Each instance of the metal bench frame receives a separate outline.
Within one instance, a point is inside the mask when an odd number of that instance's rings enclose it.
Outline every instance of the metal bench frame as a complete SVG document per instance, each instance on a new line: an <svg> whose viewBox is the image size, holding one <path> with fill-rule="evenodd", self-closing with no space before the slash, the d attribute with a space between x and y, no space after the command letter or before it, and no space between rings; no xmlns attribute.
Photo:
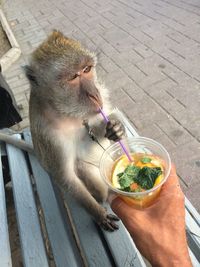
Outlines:
<svg viewBox="0 0 200 267"><path fill-rule="evenodd" d="M135 246L130 236L120 221L120 230L110 233L103 230L94 222L89 214L73 199L67 193L64 203L60 196L58 190L48 175L43 169L33 155L28 155L20 150L10 145L6 145L6 150L2 149L3 144L1 144L0 154L8 157L10 171L12 182L13 192L22 254L24 266L29 267L44 267L49 266L48 258L35 199L35 187L43 212L47 234L56 266L61 267L79 267L83 266L108 267L126 267L133 266L142 267L146 266L141 255ZM186 212L186 220L188 243L193 266L200 266L200 216L188 199L185 200ZM0 267L12 266L6 209L1 159L0 160ZM126 127L127 137L138 136L138 135L125 116L120 111L116 110L121 119ZM31 142L30 131L25 131L22 136L27 142ZM22 138L18 134L16 138ZM109 204L106 209L110 209Z"/></svg>

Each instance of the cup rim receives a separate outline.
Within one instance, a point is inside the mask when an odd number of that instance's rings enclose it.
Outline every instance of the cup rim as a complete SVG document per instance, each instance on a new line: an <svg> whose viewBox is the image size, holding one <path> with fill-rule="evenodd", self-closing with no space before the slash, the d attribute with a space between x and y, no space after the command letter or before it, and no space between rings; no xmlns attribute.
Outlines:
<svg viewBox="0 0 200 267"><path fill-rule="evenodd" d="M162 186L166 181L169 176L171 169L171 159L168 152L163 145L153 139L146 137L140 136L138 137L127 137L122 139L122 141L125 140L129 143L129 142L134 141L146 141L150 142L154 144L163 150L166 155L169 167L164 178L159 184L154 187L143 192L126 192L116 188L111 185L112 184L108 182L104 175L102 168L101 169L102 161L103 159L110 149L111 149L116 146L119 146L118 142L110 145L103 153L100 159L99 169L101 175L108 186L110 188L117 193L128 196L143 196L153 192Z"/></svg>

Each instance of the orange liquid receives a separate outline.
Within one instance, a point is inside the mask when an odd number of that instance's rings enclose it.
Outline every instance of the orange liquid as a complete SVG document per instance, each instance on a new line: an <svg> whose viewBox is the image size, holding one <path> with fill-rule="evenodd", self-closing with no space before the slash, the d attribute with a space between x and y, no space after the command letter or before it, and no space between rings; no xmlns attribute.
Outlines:
<svg viewBox="0 0 200 267"><path fill-rule="evenodd" d="M139 167L160 167L163 172L162 173L156 180L154 186L156 186L163 180L164 176L164 165L161 159L160 160L157 156L140 153L133 153L135 154L131 154L131 156L133 160L133 164ZM160 192L161 188L160 186L159 188L152 192L143 195L127 196L126 196L122 194L118 196L121 198L128 204L135 207L135 208L142 209L147 207L154 203L155 200L158 196ZM111 180L112 185L116 188L120 190L120 187L117 174L124 171L125 169L130 163L125 154L115 161L115 162L112 169ZM151 162L147 163L142 163L141 160L144 157L151 158Z"/></svg>

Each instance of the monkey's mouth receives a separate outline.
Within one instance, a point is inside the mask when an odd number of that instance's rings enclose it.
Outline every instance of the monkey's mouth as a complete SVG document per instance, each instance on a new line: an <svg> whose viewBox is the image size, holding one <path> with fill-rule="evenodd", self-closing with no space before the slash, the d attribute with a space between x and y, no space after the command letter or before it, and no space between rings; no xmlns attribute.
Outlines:
<svg viewBox="0 0 200 267"><path fill-rule="evenodd" d="M88 94L89 99L93 102L98 109L103 107L103 103L100 95L94 95Z"/></svg>

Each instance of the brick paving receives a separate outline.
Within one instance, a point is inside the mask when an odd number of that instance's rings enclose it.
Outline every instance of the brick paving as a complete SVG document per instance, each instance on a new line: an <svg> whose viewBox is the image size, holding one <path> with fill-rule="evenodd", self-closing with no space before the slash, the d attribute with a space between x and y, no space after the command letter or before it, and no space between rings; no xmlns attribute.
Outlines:
<svg viewBox="0 0 200 267"><path fill-rule="evenodd" d="M109 89L114 104L125 112L140 135L147 136L155 139L166 147L177 167L177 172L181 179L182 188L195 207L200 211L200 201L199 197L200 187L200 73L200 0L140 0L135 1L123 0L76 0L42 0L38 1L30 0L7 0L3 7L9 22L22 50L23 56L5 73L6 78L14 93L24 119L21 127L28 126L28 109L29 87L21 67L27 63L28 56L34 48L38 46L52 29L58 29L68 36L79 40L85 45L97 53L99 58L98 73Z"/></svg>

